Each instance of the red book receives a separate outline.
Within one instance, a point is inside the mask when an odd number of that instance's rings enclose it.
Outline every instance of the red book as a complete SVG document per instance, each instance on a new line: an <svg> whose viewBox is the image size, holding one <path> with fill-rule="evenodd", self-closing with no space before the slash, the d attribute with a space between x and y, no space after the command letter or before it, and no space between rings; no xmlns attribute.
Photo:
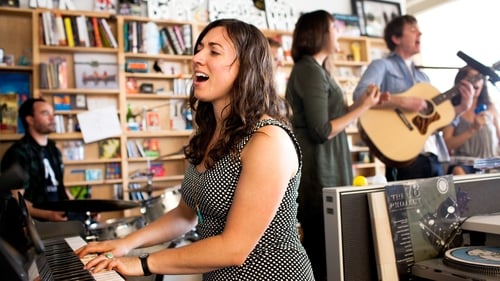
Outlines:
<svg viewBox="0 0 500 281"><path fill-rule="evenodd" d="M92 17L92 22L93 26L94 34L95 39L96 47L103 47L101 39L101 35L100 34L98 20L96 17Z"/></svg>

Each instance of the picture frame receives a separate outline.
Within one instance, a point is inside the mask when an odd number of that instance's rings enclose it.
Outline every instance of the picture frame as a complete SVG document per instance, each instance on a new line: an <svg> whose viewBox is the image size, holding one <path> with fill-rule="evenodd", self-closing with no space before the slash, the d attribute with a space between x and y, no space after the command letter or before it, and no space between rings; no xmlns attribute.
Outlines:
<svg viewBox="0 0 500 281"><path fill-rule="evenodd" d="M79 53L74 53L74 62L75 80L76 88L95 89L118 89L118 65L116 55L112 54Z"/></svg>
<svg viewBox="0 0 500 281"><path fill-rule="evenodd" d="M356 15L341 14L333 13L335 20L336 27L340 36L355 37L361 36L361 32L359 24L359 17Z"/></svg>
<svg viewBox="0 0 500 281"><path fill-rule="evenodd" d="M401 15L401 7L400 3L380 0L352 0L352 10L355 12L359 19L359 24L362 35L373 37L383 37L385 26L394 18Z"/></svg>
<svg viewBox="0 0 500 281"><path fill-rule="evenodd" d="M148 111L146 114L146 119L147 129L150 130L160 130L161 128L160 117L159 112L155 111Z"/></svg>

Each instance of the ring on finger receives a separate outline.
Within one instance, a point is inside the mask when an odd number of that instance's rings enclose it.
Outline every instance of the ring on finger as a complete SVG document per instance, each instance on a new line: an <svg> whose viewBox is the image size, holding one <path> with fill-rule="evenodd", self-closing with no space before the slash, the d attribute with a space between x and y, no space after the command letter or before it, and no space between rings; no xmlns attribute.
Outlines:
<svg viewBox="0 0 500 281"><path fill-rule="evenodd" d="M105 253L104 256L108 259L113 259L114 258L113 254L108 252L109 253Z"/></svg>

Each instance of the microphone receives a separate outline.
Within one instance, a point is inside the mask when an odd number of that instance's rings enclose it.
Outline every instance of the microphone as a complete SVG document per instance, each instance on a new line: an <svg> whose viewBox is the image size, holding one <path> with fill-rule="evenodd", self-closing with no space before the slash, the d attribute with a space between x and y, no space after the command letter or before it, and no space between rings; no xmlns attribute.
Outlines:
<svg viewBox="0 0 500 281"><path fill-rule="evenodd" d="M494 84L499 81L500 81L500 78L492 68L485 65L472 58L461 51L457 51L457 56L464 60L469 66L475 69L482 74L489 77L489 81Z"/></svg>
<svg viewBox="0 0 500 281"><path fill-rule="evenodd" d="M28 176L18 164L14 164L13 166L8 169L3 173L0 176L0 192L1 192L13 189L20 189L28 179Z"/></svg>

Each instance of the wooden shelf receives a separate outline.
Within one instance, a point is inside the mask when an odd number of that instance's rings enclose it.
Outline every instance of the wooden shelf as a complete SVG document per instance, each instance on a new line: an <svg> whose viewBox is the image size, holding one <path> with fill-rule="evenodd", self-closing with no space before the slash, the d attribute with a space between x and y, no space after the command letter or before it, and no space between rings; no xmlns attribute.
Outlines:
<svg viewBox="0 0 500 281"><path fill-rule="evenodd" d="M7 71L24 72L31 72L33 71L33 67L31 66L23 66L15 65L11 66L7 65L0 65L0 71Z"/></svg>
<svg viewBox="0 0 500 281"><path fill-rule="evenodd" d="M21 138L24 135L15 133L10 132L8 133L4 131L0 131L0 141L15 141Z"/></svg>
<svg viewBox="0 0 500 281"><path fill-rule="evenodd" d="M49 46L41 45L43 46L39 46L40 52L51 52L58 53L56 52L71 53L118 53L119 49L118 48L98 47L77 47L55 46Z"/></svg>
<svg viewBox="0 0 500 281"><path fill-rule="evenodd" d="M40 92L46 94L66 94L75 95L79 94L94 95L119 95L120 93L118 89L95 89L73 88L69 88L67 89L39 89Z"/></svg>
<svg viewBox="0 0 500 281"><path fill-rule="evenodd" d="M127 94L126 97L128 99L186 99L186 101L189 97L190 96L170 95L159 94L149 93L138 93L136 94Z"/></svg>
<svg viewBox="0 0 500 281"><path fill-rule="evenodd" d="M132 138L142 138L161 137L187 137L191 135L192 134L192 130L181 130L177 131L171 130L164 130L160 131L130 131L126 132L127 137Z"/></svg>

